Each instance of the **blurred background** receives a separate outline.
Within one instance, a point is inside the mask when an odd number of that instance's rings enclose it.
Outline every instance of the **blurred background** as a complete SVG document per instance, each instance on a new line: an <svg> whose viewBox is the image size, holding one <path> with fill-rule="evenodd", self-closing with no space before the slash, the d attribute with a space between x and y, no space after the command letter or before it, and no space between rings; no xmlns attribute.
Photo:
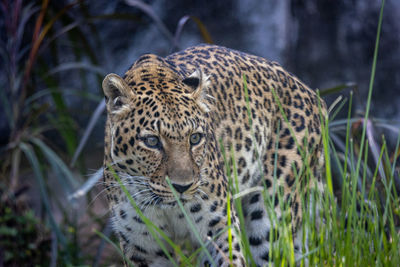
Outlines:
<svg viewBox="0 0 400 267"><path fill-rule="evenodd" d="M108 264L120 257L114 255L101 234L113 239L108 226L108 210L97 171L102 166L103 148L103 133L105 118L101 81L106 74L112 72L122 75L142 53L152 53L163 56L200 43L213 43L277 61L311 87L318 88L329 105L342 95L333 125L332 139L339 148L343 148L343 119L347 116L348 100L352 94L352 134L358 135L363 124L369 123L369 141L378 152L382 142L381 133L385 134L387 143L394 148L400 125L400 0L387 0L385 6L369 122L362 121L366 105L381 1L377 0L200 0L118 1L96 0L79 1L1 0L0 5L0 244L0 266L35 266L91 265ZM387 161L399 152L392 149ZM336 181L338 189L342 181Z"/></svg>

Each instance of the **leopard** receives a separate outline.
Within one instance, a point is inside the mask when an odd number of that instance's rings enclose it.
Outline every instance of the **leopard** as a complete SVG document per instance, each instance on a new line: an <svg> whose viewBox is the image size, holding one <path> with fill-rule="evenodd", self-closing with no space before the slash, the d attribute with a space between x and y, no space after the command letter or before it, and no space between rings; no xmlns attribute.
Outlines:
<svg viewBox="0 0 400 267"><path fill-rule="evenodd" d="M190 244L194 249L202 248L197 264L201 266L264 266L272 261L270 251L272 245L279 241L279 235L273 234L276 227L284 223L288 224L292 234L295 256L300 257L304 251L301 223L304 209L310 209L307 201L301 201L302 197L316 191L320 192L324 190L323 172L324 158L322 133L327 114L326 104L317 93L274 61L216 45L202 44L162 57L152 54L144 54L127 70L123 77L110 73L104 79L102 85L105 96L107 115L105 128L104 163L104 176L105 189L111 213L113 229L118 237L125 260L130 261L136 266L171 266L180 260L170 242L177 244ZM249 245L251 257L244 257L244 241ZM240 204L242 215L237 210Z"/></svg>

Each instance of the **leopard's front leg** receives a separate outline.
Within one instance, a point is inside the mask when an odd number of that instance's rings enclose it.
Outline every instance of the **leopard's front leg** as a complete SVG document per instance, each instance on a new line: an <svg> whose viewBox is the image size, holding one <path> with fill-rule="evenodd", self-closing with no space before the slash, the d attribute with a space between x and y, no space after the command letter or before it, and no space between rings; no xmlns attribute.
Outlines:
<svg viewBox="0 0 400 267"><path fill-rule="evenodd" d="M232 240L231 244L232 248L232 258L229 254L229 232L227 227L228 225L228 217L226 213L226 208L222 208L222 214L212 213L206 220L207 236L205 242L212 259L212 262L209 256L203 253L201 266L246 266L243 254L241 250L240 242L240 238L234 228L239 229L239 221L231 206L231 229L230 233L232 236ZM210 211L217 209L218 201L214 201L210 206Z"/></svg>
<svg viewBox="0 0 400 267"><path fill-rule="evenodd" d="M174 257L173 249L156 233L152 233L150 229L141 218L139 214L132 208L130 203L126 202L120 202L112 207L113 219L112 217L113 228L120 241L120 246L124 256L125 266L156 267L166 267L173 266L173 264L165 254L156 240L154 234L163 242L166 249L171 257ZM171 235L163 216L159 216L159 212L155 212L156 207L149 207L143 215L168 236Z"/></svg>
<svg viewBox="0 0 400 267"><path fill-rule="evenodd" d="M125 241L121 240L121 246L125 247L124 251L125 259L125 266L132 266L147 267L168 267L173 265L164 253L158 246L155 242L153 243L148 243L149 249L142 247L132 246L126 243ZM171 250L170 255L174 255ZM154 249L151 248L158 248ZM130 261L130 263L127 262Z"/></svg>

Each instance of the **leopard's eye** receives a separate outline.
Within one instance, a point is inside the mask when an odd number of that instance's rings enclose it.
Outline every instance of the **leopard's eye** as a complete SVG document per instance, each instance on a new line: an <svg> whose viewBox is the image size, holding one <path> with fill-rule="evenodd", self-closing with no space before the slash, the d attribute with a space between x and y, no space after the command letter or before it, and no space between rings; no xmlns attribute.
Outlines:
<svg viewBox="0 0 400 267"><path fill-rule="evenodd" d="M143 140L146 146L148 146L150 148L159 148L161 147L161 143L159 137L155 136L145 136L147 137L143 137Z"/></svg>
<svg viewBox="0 0 400 267"><path fill-rule="evenodd" d="M202 138L202 134L200 133L195 133L191 135L190 138L190 144L193 146L199 144L199 142L200 142Z"/></svg>

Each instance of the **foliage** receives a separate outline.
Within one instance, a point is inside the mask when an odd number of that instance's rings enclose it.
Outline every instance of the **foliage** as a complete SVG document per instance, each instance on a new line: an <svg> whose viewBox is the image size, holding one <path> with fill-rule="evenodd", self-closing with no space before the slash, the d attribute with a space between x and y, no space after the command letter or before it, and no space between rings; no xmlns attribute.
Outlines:
<svg viewBox="0 0 400 267"><path fill-rule="evenodd" d="M15 1L3 1L1 5L2 11L1 60L3 72L0 77L1 91L1 120L6 122L6 127L2 128L2 141L0 145L0 164L1 186L7 189L5 196L12 195L25 185L26 170L32 170L35 180L34 185L39 189L40 205L44 207L43 218L35 219L30 211L21 213L9 207L11 203L5 198L1 199L1 207L5 207L0 218L8 223L17 222L15 228L3 228L0 239L6 241L7 235L14 234L29 241L27 235L33 232L38 236L49 226L51 237L52 253L36 255L29 250L35 250L35 244L27 242L28 249L13 251L21 245L17 243L10 247L11 243L5 244L1 251L6 257L13 256L10 262L17 262L31 255L33 259L40 256L45 264L45 259L54 266L58 261L67 264L73 263L80 257L77 250L71 249L68 230L77 223L65 208L64 204L74 205L67 202L60 204L49 188L55 182L63 191L61 197L65 198L79 186L81 178L64 163L64 159L72 155L77 145L77 125L69 110L63 94L72 93L74 90L62 91L63 71L85 67L88 70L95 70L91 65L72 62L62 63L58 56L60 37L68 35L67 40L72 43L74 38L81 33L76 21L69 22L68 11L80 2L69 4L60 9L55 4L45 0L39 4L34 1L26 4L21 0ZM68 225L62 225L56 219L55 211L61 214ZM83 52L77 49L76 57L90 56L90 52ZM43 228L33 227L38 220L46 224ZM28 204L31 200L25 200Z"/></svg>
<svg viewBox="0 0 400 267"><path fill-rule="evenodd" d="M0 240L0 266L22 266L29 262L30 262L32 266L39 265L49 265L49 252L51 249L51 242L48 229L39 229L43 226L38 225L38 220L34 215L32 211L27 210L22 201L17 198L23 191L15 193L13 196L9 196L5 195L4 191L0 189L0 197L4 205L0 205L0 236L2 237Z"/></svg>
<svg viewBox="0 0 400 267"><path fill-rule="evenodd" d="M41 256L39 263L53 266L81 264L91 257L95 265L99 263L103 246L101 242L96 256L82 255L81 246L90 240L82 240L74 229L78 229L77 205L78 199L70 196L81 186L83 178L76 168L72 168L77 162L77 167L86 173L85 160L80 154L94 126L98 121L104 110L102 97L87 90L88 86L94 79L99 86L105 73L99 64L103 44L98 37L98 30L94 22L102 20L128 20L136 23L140 21L136 15L111 13L97 16L91 15L86 2L78 0L73 2L41 0L30 1L18 0L6 0L1 2L0 37L0 63L2 71L0 77L0 185L4 190L4 196L11 196L25 188L21 202L25 202L26 210L20 211L12 208L11 202L5 197L1 198L0 207L4 208L0 214L0 220L5 223L17 221L22 223L14 228L1 228L0 239L4 241L0 247L0 255L5 255L6 260L17 264L31 257L34 264L34 258ZM37 255L25 250L14 251L20 243L11 244L7 241L10 235L16 235L29 241L27 230L46 237L46 245L51 245L51 253ZM86 104L78 111L70 105L71 99L77 102L86 103L92 100L94 104L99 103L97 111L92 116L92 123L82 138L78 140L79 130L77 116L81 120L85 119L85 112L91 113L91 105ZM210 39L206 29L197 18L187 16L180 26L176 35L171 34L176 44L188 18L193 19L199 27L203 35ZM29 198L37 188L40 209L33 213L28 209L34 206ZM99 222L101 228L106 228L106 220L97 217L88 207L87 211L92 221ZM153 15L153 19L160 21L149 6L148 11ZM60 194L52 190L53 185L62 190ZM43 227L30 227L39 222ZM86 193L89 202L93 198ZM72 162L69 167L66 161ZM32 175L35 180L30 181Z"/></svg>

